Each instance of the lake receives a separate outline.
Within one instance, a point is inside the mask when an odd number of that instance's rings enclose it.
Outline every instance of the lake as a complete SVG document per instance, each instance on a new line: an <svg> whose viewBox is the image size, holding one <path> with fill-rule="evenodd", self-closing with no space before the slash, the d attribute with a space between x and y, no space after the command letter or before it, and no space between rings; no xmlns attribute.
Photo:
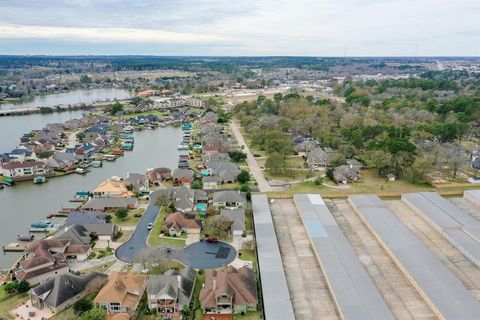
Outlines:
<svg viewBox="0 0 480 320"><path fill-rule="evenodd" d="M85 175L72 174L51 179L47 183L40 185L35 185L31 182L24 182L0 191L0 215L2 223L0 225L0 241L2 245L15 241L18 234L26 234L30 224L39 220L45 219L48 213L56 211L69 204L68 200L72 198L76 191L87 190L91 191L101 182L112 176L126 177L127 172L138 173L145 173L146 169L160 166L175 168L178 160L178 154L177 147L182 138L181 128L168 127L153 130L147 130L134 133L135 139L135 146L133 152L126 152L124 156L112 162L105 161L103 168L92 168L92 172ZM21 254L8 253L0 256L0 267L9 267Z"/></svg>
<svg viewBox="0 0 480 320"><path fill-rule="evenodd" d="M21 109L45 107L53 107L59 105L72 105L84 103L89 104L97 102L111 101L115 99L120 100L127 99L132 97L131 93L126 89L110 88L102 88L100 89L82 89L74 90L69 92L39 96L35 96L32 100L15 103L10 103L0 104L0 109Z"/></svg>
<svg viewBox="0 0 480 320"><path fill-rule="evenodd" d="M82 118L82 113L87 111L72 111L70 112L66 112L46 114L34 114L22 116L14 116L0 117L0 153L10 152L20 144L20 138L23 134L32 130L37 130L41 129L50 123L63 123L71 119L78 119Z"/></svg>

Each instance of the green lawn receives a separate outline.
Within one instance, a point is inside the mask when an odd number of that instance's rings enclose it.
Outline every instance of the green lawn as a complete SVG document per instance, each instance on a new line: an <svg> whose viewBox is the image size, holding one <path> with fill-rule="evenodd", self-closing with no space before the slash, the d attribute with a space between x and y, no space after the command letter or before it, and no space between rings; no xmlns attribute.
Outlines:
<svg viewBox="0 0 480 320"><path fill-rule="evenodd" d="M147 242L151 247L163 245L161 246L180 247L185 247L185 235L182 235L182 237L171 237L159 236L163 228L163 224L166 216L167 210L163 207L162 207L153 225L152 229L149 234Z"/></svg>
<svg viewBox="0 0 480 320"><path fill-rule="evenodd" d="M235 314L233 318L235 320L239 319L246 320L261 320L262 318L262 312L259 310L255 311L249 311L247 312L243 315L239 314Z"/></svg>
<svg viewBox="0 0 480 320"><path fill-rule="evenodd" d="M194 320L199 320L203 319L203 311L200 306L199 297L200 291L205 281L205 272L202 270L197 273L196 283L195 281L194 291L192 295L192 301L194 305L195 315Z"/></svg>
<svg viewBox="0 0 480 320"><path fill-rule="evenodd" d="M13 318L9 313L10 310L23 302L27 300L28 295L29 294L25 293L20 295L18 294L12 295L14 296L6 297L4 295L4 301L3 299L0 303L0 317L5 317L5 319L13 319Z"/></svg>
<svg viewBox="0 0 480 320"><path fill-rule="evenodd" d="M109 268L117 261L114 259L110 261L108 261L98 266L82 270L81 271L82 273L99 272L103 272L109 269Z"/></svg>
<svg viewBox="0 0 480 320"><path fill-rule="evenodd" d="M129 210L128 215L127 217L123 219L119 219L115 214L116 213L109 213L112 217L112 223L113 223L119 226L136 226L141 218L142 217L134 217L135 214L143 214L144 210L143 208L137 208L139 209Z"/></svg>
<svg viewBox="0 0 480 320"><path fill-rule="evenodd" d="M54 320L73 320L78 318L78 317L74 312L73 307L68 307L70 308L65 309L59 313L58 313L51 318L49 319Z"/></svg>

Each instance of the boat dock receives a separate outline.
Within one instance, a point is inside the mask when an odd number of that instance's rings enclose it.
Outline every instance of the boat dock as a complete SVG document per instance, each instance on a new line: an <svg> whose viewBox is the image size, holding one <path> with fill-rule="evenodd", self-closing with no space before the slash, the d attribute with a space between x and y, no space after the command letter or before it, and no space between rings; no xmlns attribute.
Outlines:
<svg viewBox="0 0 480 320"><path fill-rule="evenodd" d="M3 251L6 252L24 252L28 246L33 242L30 241L20 241L16 242L13 242L9 244L2 246Z"/></svg>

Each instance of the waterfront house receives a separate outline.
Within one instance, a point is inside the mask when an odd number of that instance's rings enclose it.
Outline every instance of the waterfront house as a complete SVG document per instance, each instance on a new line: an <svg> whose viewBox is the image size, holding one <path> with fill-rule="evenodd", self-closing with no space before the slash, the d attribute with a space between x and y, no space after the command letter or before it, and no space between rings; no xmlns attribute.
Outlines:
<svg viewBox="0 0 480 320"><path fill-rule="evenodd" d="M30 302L33 307L40 310L46 308L50 310L54 313L57 313L71 306L77 301L89 294L97 291L104 285L107 280L108 276L104 274L95 272L84 275L78 275L71 273L66 273L52 279L46 281L30 290L29 295Z"/></svg>
<svg viewBox="0 0 480 320"><path fill-rule="evenodd" d="M125 183L121 181L116 181L109 179L109 180L102 182L98 187L93 190L93 196L99 198L113 197L128 198L133 196L133 192L129 191Z"/></svg>
<svg viewBox="0 0 480 320"><path fill-rule="evenodd" d="M180 212L176 212L168 215L165 219L163 226L163 231L167 234L171 236L180 236L184 232L188 233L199 234L201 230L200 222L193 219L190 219L184 216L184 214Z"/></svg>
<svg viewBox="0 0 480 320"><path fill-rule="evenodd" d="M24 162L12 161L6 164L5 164L0 168L0 172L3 176L12 178L17 179L28 178L39 175L48 175L49 171L45 163L40 161L32 161Z"/></svg>
<svg viewBox="0 0 480 320"><path fill-rule="evenodd" d="M20 262L20 269L15 272L15 276L18 281L24 280L29 282L32 286L63 274L69 272L67 261L64 254L69 244L69 240L60 240L51 239L47 240L37 240L27 247L24 253L26 259Z"/></svg>
<svg viewBox="0 0 480 320"><path fill-rule="evenodd" d="M150 275L149 278L147 288L147 300L149 309L157 309L157 315L166 319L180 319L182 314L183 306L189 306L191 300L197 273L194 269L187 267L180 272L171 268L162 275Z"/></svg>
<svg viewBox="0 0 480 320"><path fill-rule="evenodd" d="M149 181L153 184L159 185L161 183L167 180L171 179L172 175L171 174L171 169L163 167L159 168L152 168L147 170L147 174Z"/></svg>
<svg viewBox="0 0 480 320"><path fill-rule="evenodd" d="M101 224L105 223L105 214L101 212L83 211L70 211L67 218L64 223L64 227L66 227L77 224L81 225L94 224Z"/></svg>
<svg viewBox="0 0 480 320"><path fill-rule="evenodd" d="M143 174L133 173L128 173L127 178L122 181L127 185L127 186L132 185L134 190L136 191L143 192L148 192L149 188L149 181L147 176Z"/></svg>
<svg viewBox="0 0 480 320"><path fill-rule="evenodd" d="M194 178L194 174L193 170L187 169L182 169L179 168L175 169L172 176L174 185L184 184L185 185L189 186L191 182L192 182Z"/></svg>
<svg viewBox="0 0 480 320"><path fill-rule="evenodd" d="M231 209L233 209L241 207L245 207L246 201L245 193L239 191L229 190L219 191L213 193L213 197L212 204L216 207L221 207Z"/></svg>
<svg viewBox="0 0 480 320"><path fill-rule="evenodd" d="M112 316L116 313L125 313L131 316L134 314L138 306L147 286L148 276L134 272L117 271L113 271L109 277L108 282L103 287L93 301L101 308L106 309L107 313Z"/></svg>
<svg viewBox="0 0 480 320"><path fill-rule="evenodd" d="M36 159L36 157L34 153L23 146L18 147L20 148L15 149L8 153L9 157L17 161L22 162L33 159Z"/></svg>
<svg viewBox="0 0 480 320"><path fill-rule="evenodd" d="M134 198L104 197L106 198L93 198L82 207L83 210L90 211L106 212L107 211L114 211L120 208L132 209L136 209L138 206L138 199Z"/></svg>
<svg viewBox="0 0 480 320"><path fill-rule="evenodd" d="M205 283L203 288L201 289L199 298L201 306L205 313L220 313L229 314L245 312L256 310L258 302L256 281L254 271L246 266L236 269L235 267L229 266L224 269L218 270L209 270L205 272Z"/></svg>

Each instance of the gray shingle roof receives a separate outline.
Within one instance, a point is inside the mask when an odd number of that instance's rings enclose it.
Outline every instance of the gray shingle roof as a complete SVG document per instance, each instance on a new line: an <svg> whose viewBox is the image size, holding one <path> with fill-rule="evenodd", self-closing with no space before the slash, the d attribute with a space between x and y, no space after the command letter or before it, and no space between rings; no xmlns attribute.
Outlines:
<svg viewBox="0 0 480 320"><path fill-rule="evenodd" d="M219 202L221 203L226 202L233 202L244 203L246 202L245 195L244 193L232 190L228 190L224 191L220 191L213 193L213 201L214 203Z"/></svg>
<svg viewBox="0 0 480 320"><path fill-rule="evenodd" d="M95 272L87 275L81 276L70 273L62 274L39 285L31 290L31 294L39 297L43 296L44 301L48 306L56 307L73 298L85 290L88 284L94 281L105 282L108 276L100 273Z"/></svg>
<svg viewBox="0 0 480 320"><path fill-rule="evenodd" d="M187 267L180 272L172 269L165 272L164 275L151 275L148 280L147 291L147 295L157 295L168 294L171 298L176 298L179 305L188 305L192 294L197 272L191 268Z"/></svg>

